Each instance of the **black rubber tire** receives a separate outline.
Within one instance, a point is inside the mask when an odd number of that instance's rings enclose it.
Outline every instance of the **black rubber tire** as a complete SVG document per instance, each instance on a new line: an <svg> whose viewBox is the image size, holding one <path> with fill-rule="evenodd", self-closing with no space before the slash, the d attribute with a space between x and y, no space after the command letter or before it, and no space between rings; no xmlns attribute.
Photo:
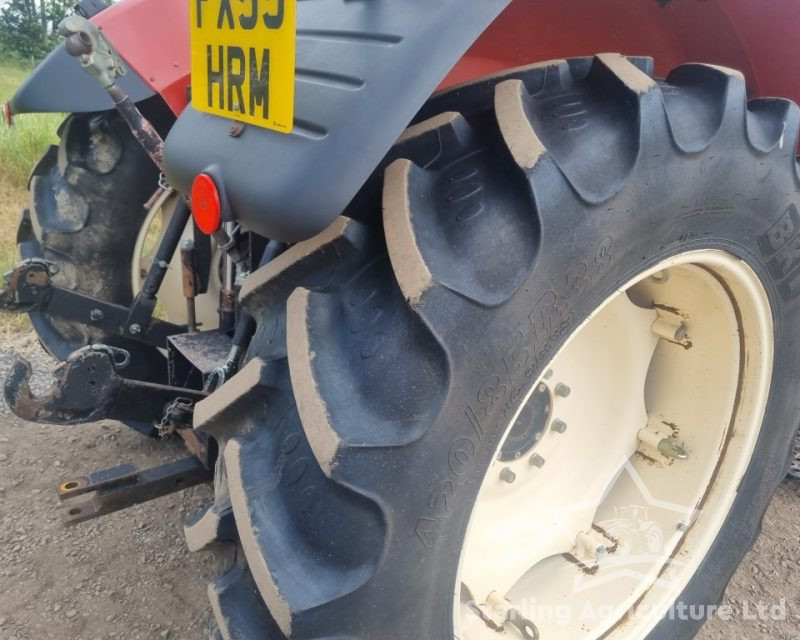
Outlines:
<svg viewBox="0 0 800 640"><path fill-rule="evenodd" d="M223 542L234 548L236 560L209 590L221 637L230 640L301 638L452 639L452 596L465 529L477 491L508 418L560 345L605 298L642 270L689 249L720 248L737 255L755 270L767 290L775 325L775 375L755 455L721 534L680 600L688 604L717 604L730 577L757 536L764 511L788 467L791 441L797 430L796 400L800 376L798 171L795 156L799 111L792 102L776 99L746 101L745 82L738 72L696 64L679 67L663 82L653 81L651 61L606 55L520 69L437 96L391 153L383 182L383 224L377 223L382 168L343 218L318 237L297 246L251 276L242 290L242 301L258 320L258 330L243 370L196 409L195 425L218 439L221 451L215 503L185 526L192 550ZM664 619L650 638L690 638L702 621Z"/></svg>
<svg viewBox="0 0 800 640"><path fill-rule="evenodd" d="M147 214L143 206L157 188L158 170L133 137L127 125L116 112L70 115L59 129L60 144L49 147L33 170L29 183L30 209L23 212L18 235L19 250L23 258L41 257L57 264L60 272L53 278L56 283L112 303L127 305L133 301L131 269L135 242ZM92 327L87 309L86 325L63 321L47 313L35 312L29 315L44 348L56 358L62 360L77 349L91 343L103 343L121 347L131 352L131 363L124 373L129 377L146 380L162 380L165 376L165 362L157 349L117 336L112 336Z"/></svg>

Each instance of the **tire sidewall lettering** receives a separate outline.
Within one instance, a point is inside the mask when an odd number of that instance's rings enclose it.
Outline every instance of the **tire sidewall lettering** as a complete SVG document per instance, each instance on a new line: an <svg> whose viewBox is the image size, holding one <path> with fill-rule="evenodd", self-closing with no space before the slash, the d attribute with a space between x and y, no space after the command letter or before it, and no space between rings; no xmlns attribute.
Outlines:
<svg viewBox="0 0 800 640"><path fill-rule="evenodd" d="M578 263L575 271L582 274L580 278L565 276L566 294L550 290L543 292L523 316L525 320L506 342L506 347L497 351L503 355L490 373L485 376L462 411L462 425L447 451L448 479L434 483L427 499L428 510L418 518L415 533L420 544L428 551L442 536L442 529L452 513L450 509L442 510L441 483L449 482L450 493L445 503L452 504L466 485L480 484L484 470L497 447L499 439L522 399L533 384L534 378L550 358L555 346L565 335L573 323L580 294L596 284L612 264L614 239L606 235L599 243L593 259Z"/></svg>

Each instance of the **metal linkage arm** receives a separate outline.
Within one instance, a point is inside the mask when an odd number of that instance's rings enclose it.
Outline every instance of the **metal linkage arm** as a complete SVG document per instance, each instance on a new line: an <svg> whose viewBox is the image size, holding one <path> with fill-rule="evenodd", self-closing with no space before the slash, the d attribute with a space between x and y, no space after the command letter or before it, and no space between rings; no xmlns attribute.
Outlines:
<svg viewBox="0 0 800 640"><path fill-rule="evenodd" d="M13 270L4 275L5 283L0 293L0 311L23 313L33 311L46 312L63 320L95 327L111 334L124 335L141 342L164 348L168 336L183 333L185 327L159 320L151 320L152 311L155 306L155 295L144 297L130 308L108 302L53 284L51 277L55 275L54 264L40 259L30 259L22 262ZM135 323L134 332L129 329Z"/></svg>
<svg viewBox="0 0 800 640"><path fill-rule="evenodd" d="M196 457L190 457L152 468L141 470L130 464L91 473L88 475L64 481L58 488L58 496L63 504L62 522L67 525L72 525L102 516L144 502L189 488L202 483L212 481L213 471L207 469ZM74 499L91 493L91 498L81 500Z"/></svg>

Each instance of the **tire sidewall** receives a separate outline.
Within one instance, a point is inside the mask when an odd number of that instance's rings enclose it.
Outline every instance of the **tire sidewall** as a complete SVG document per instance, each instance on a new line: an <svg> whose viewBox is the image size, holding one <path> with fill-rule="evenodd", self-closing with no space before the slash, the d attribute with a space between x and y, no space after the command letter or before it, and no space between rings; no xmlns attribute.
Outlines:
<svg viewBox="0 0 800 640"><path fill-rule="evenodd" d="M129 306L136 295L131 286L135 240L148 216L144 204L157 188L158 171L134 137L124 120L115 111L70 115L59 130L61 138L58 148L53 147L45 153L31 175L31 208L21 221L17 239L22 259L41 258L56 262L60 271L55 280L56 284L117 305ZM102 343L126 349L132 354L131 364L125 374L134 379L164 382L166 373L164 359L157 349L123 337L106 333L91 323L87 312L86 323L60 319L57 313L34 311L28 314L42 344L55 359L64 360L73 352L87 344ZM74 227L64 226L71 213L62 210L57 196L64 188L85 205L86 215ZM115 159L100 170L92 170L91 154Z"/></svg>

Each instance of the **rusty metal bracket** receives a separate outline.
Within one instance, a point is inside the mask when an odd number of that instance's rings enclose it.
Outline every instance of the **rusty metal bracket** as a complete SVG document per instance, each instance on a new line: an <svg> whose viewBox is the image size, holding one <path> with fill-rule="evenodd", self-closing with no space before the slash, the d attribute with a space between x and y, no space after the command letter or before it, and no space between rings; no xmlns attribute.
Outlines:
<svg viewBox="0 0 800 640"><path fill-rule="evenodd" d="M30 388L31 364L16 353L4 389L6 402L15 414L28 421L63 425L79 424L106 419L143 423L153 425L162 419L166 407L177 398L185 398L191 402L197 402L208 395L200 391L126 379L118 373L129 357L126 351L102 345L92 345L72 353L67 360L57 366L53 373L54 381L51 388L36 397Z"/></svg>
<svg viewBox="0 0 800 640"><path fill-rule="evenodd" d="M39 306L46 298L51 286L51 277L58 273L58 267L55 263L41 259L32 259L21 262L17 267L3 275L3 287L0 291L0 311L15 312L29 312Z"/></svg>
<svg viewBox="0 0 800 640"><path fill-rule="evenodd" d="M63 509L62 520L66 525L72 525L106 515L150 500L168 495L213 480L213 471L208 469L195 457L191 456L177 461L144 470L140 470L132 464L124 464L116 467L94 472L84 476L67 480L58 487L57 493ZM80 501L74 499L92 494L90 498Z"/></svg>

